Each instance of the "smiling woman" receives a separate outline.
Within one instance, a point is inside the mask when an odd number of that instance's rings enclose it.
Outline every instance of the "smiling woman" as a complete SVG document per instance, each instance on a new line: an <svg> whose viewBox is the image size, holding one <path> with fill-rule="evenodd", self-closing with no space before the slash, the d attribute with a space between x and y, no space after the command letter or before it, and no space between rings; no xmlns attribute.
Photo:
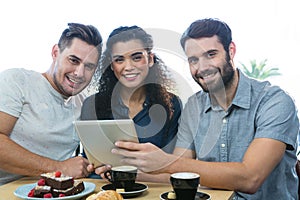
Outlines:
<svg viewBox="0 0 300 200"><path fill-rule="evenodd" d="M181 111L181 101L179 97L169 91L175 85L166 65L153 51L153 37L143 29L137 26L123 26L114 29L108 38L101 62L101 75L98 81L98 92L85 100L83 104L81 118L85 120L90 119L125 119L132 118L135 124L140 142L151 142L168 152L172 151L174 147L174 140L178 125L178 121Z"/></svg>

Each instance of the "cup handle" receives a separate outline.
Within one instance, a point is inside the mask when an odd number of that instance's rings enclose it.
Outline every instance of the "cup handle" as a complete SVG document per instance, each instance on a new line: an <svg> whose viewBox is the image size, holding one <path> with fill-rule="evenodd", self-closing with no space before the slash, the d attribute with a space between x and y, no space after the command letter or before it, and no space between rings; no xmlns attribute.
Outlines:
<svg viewBox="0 0 300 200"><path fill-rule="evenodd" d="M109 170L105 172L104 173L105 178L109 180L111 183L111 171Z"/></svg>

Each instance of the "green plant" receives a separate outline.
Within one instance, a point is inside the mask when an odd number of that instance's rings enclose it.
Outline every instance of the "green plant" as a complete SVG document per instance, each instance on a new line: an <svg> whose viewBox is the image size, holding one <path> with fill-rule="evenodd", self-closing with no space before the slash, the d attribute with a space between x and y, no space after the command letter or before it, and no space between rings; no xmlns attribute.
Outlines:
<svg viewBox="0 0 300 200"><path fill-rule="evenodd" d="M245 64L241 63L243 72L250 77L261 80L268 78L268 77L281 75L280 71L279 73L279 68L266 68L267 64L267 59L265 59L258 63L255 59L250 61L250 67L247 67Z"/></svg>

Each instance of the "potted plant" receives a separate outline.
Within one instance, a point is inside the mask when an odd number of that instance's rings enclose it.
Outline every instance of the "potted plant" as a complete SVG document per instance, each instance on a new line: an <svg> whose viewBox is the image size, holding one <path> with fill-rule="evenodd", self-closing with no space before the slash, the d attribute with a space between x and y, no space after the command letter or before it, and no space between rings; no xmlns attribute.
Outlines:
<svg viewBox="0 0 300 200"><path fill-rule="evenodd" d="M279 68L266 68L267 64L267 59L265 59L258 63L255 59L250 61L250 67L247 67L245 64L241 63L243 72L250 77L261 80L268 78L268 77L281 75L282 74L278 72L279 70Z"/></svg>

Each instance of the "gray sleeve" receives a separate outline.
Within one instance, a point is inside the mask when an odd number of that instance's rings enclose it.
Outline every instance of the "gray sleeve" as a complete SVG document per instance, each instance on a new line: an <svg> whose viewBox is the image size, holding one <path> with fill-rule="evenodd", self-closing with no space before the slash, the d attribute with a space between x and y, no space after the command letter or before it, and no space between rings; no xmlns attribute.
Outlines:
<svg viewBox="0 0 300 200"><path fill-rule="evenodd" d="M83 103L81 111L81 114L80 119L83 120L96 120L97 118L95 107L95 95L92 95L86 99L85 100Z"/></svg>
<svg viewBox="0 0 300 200"><path fill-rule="evenodd" d="M292 150L297 149L296 141L299 134L299 120L297 114L297 109L295 105L294 100L285 92L277 87L272 87L265 97L261 102L260 107L256 115L257 116L256 121L258 127L256 131L255 138L270 138L281 141L287 144L287 149Z"/></svg>
<svg viewBox="0 0 300 200"><path fill-rule="evenodd" d="M199 124L199 114L200 110L197 97L198 96L194 95L190 97L185 105L185 106L181 115L181 118L179 122L179 127L178 129L176 147L178 147L188 149L195 151L195 148L194 139L197 133L197 129Z"/></svg>

